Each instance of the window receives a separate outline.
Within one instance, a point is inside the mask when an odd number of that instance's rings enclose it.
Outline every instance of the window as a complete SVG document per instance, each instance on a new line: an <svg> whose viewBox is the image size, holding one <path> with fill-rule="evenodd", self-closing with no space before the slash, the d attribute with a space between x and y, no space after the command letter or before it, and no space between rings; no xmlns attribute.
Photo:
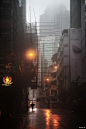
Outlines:
<svg viewBox="0 0 86 129"><path fill-rule="evenodd" d="M51 95L53 95L53 90L51 90Z"/></svg>

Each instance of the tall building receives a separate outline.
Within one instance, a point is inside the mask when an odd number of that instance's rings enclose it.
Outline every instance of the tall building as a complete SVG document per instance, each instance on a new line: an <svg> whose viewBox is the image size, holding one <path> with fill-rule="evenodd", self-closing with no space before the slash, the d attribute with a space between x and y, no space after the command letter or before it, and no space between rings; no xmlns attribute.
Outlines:
<svg viewBox="0 0 86 129"><path fill-rule="evenodd" d="M86 78L86 73L85 75L86 71L85 72L86 69L86 38L85 37L86 33L85 29L86 31L85 27L86 17L85 16L86 14L85 13L86 1L84 0L78 0L80 1L76 0L70 0L70 27L73 28L81 28L82 32L82 36L81 40L82 46L82 77L85 78Z"/></svg>
<svg viewBox="0 0 86 129"><path fill-rule="evenodd" d="M75 98L75 96L77 96L77 103L79 99L78 98L81 98L81 102L83 102L83 104L80 104L80 109L79 111L79 107L77 107L76 111L78 108L79 112L81 110L86 111L84 110L86 107L86 102L84 98L86 98L85 92L86 90L86 86L85 88L86 82L86 0L70 0L70 27L71 27L69 31L70 36L68 37L70 37L69 42L70 40L70 61L71 59L70 68L70 72L71 70L70 76L71 74L70 80L71 82L72 80L71 86L70 84L70 89L71 93L69 93L73 96L70 96L70 100L74 100ZM72 81L73 80L74 80L75 76L77 76L75 80L75 81Z"/></svg>
<svg viewBox="0 0 86 129"><path fill-rule="evenodd" d="M86 78L86 0L81 0L81 22L82 36L82 40L81 38L82 46L82 77L85 78Z"/></svg>
<svg viewBox="0 0 86 129"><path fill-rule="evenodd" d="M48 60L51 64L51 60L49 56L51 55L51 59L52 57L56 52L57 54L58 48L58 43L59 43L63 28L64 29L69 29L70 23L70 13L67 9L63 4L57 5L58 4L47 7L43 14L40 17L40 33L39 37L40 35L39 43L41 47L42 45L41 52L41 56L42 54L41 59L42 61L41 62L42 66L41 64L42 74L42 84L44 80L43 78L45 78L45 74L43 74L43 72L46 73L47 71L48 70L43 68L45 68L47 63L48 63ZM50 48L53 50L48 51L48 48ZM47 46L45 50L43 46ZM53 40L52 38L53 36ZM49 65L51 65L50 63ZM47 41L48 40L50 41Z"/></svg>
<svg viewBox="0 0 86 129"><path fill-rule="evenodd" d="M68 30L63 30L62 36L60 41L59 44L57 58L57 67L58 65L57 72L57 81L58 79L57 84L58 90L58 94L59 96L61 92L62 94L62 92L67 90L68 89L69 79L69 39Z"/></svg>
<svg viewBox="0 0 86 129"><path fill-rule="evenodd" d="M27 22L26 26L27 25L25 29L25 33L23 34L25 34L24 38L25 48L25 53L29 53L27 54L28 56L31 52L32 54L32 58L29 58L29 56L26 58L26 56L25 57L23 61L24 61L24 68L23 72L24 71L25 87L26 87L25 90L29 93L28 96L28 105L30 108L30 104L33 102L35 105L35 107L38 107L39 104L37 103L38 91L38 86L37 88L38 84L38 73L37 75L38 71L38 39L37 32L36 23L30 23L28 24ZM23 101L24 103L24 100Z"/></svg>
<svg viewBox="0 0 86 129"><path fill-rule="evenodd" d="M78 78L82 78L82 60L81 53L82 55L81 48L81 29L70 28L68 32L68 30L65 30L63 31L61 39L59 43L58 53L57 60L58 69L57 70L57 86L59 99L61 100L63 104L67 106L66 104L67 104L69 100L69 98L71 102L72 97L76 97L73 95L77 94L77 89L78 89L77 84L77 82ZM68 94L69 90L71 92L71 96L70 98ZM77 86L76 90L72 88L75 88L76 85L76 88ZM74 90L74 92L72 91ZM75 91L76 93L74 93ZM67 97L68 95L68 99Z"/></svg>
<svg viewBox="0 0 86 129"><path fill-rule="evenodd" d="M13 22L11 16L12 18L12 2L10 1L6 2L2 0L1 2L0 0L0 9L1 7L0 14L0 47L1 45L0 50L0 55L3 56L7 55L7 58L10 58L8 59L9 61L7 62L11 63L12 50L12 46L13 42L12 44L13 40L11 38L13 34L11 31L12 30ZM17 20L16 18L16 22L13 24L16 24ZM16 11L16 8L15 9Z"/></svg>
<svg viewBox="0 0 86 129"><path fill-rule="evenodd" d="M77 1L79 0L70 0L70 27L73 28L81 28L81 0Z"/></svg>
<svg viewBox="0 0 86 129"><path fill-rule="evenodd" d="M23 49L22 49L24 44L23 39L24 34L23 32L22 15L22 9L23 8L19 7L19 1L17 0L14 1L10 0L1 0L0 3L0 47L1 45L0 50L0 89L1 93L0 96L1 100L0 102L1 106L0 108L2 117L3 116L11 116L15 115L20 112L18 109L20 109L21 111L22 98L23 83L21 83L21 69L22 61ZM12 79L9 81L12 81L12 84L7 87L5 85L5 81L4 83L3 78ZM21 18L20 16L21 14ZM22 38L22 42L21 40Z"/></svg>
<svg viewBox="0 0 86 129"><path fill-rule="evenodd" d="M18 0L19 2L19 6L22 7L22 12L23 18L22 16L23 20L24 30L25 32L26 28L25 30L26 26L26 0Z"/></svg>
<svg viewBox="0 0 86 129"><path fill-rule="evenodd" d="M58 4L47 7L45 11L44 10L44 14L40 15L40 39L41 41L41 37L46 36L50 36L54 35L55 37L54 46L53 44L54 50L54 54L57 52L58 44L60 40L61 34L63 29L69 29L70 25L70 11L68 11L66 7L64 7L66 6L62 4L58 5L56 5Z"/></svg>
<svg viewBox="0 0 86 129"><path fill-rule="evenodd" d="M47 7L45 11L44 10L44 14L40 15L40 36L52 35L56 35L56 37L60 35L59 34L61 35L61 31L64 29L69 29L70 23L70 13L65 6L66 5L56 5L58 4ZM67 18L67 22L66 20Z"/></svg>
<svg viewBox="0 0 86 129"><path fill-rule="evenodd" d="M81 31L82 33L81 29L70 28L69 31L69 72L70 80L69 78L70 82L74 81L77 77L77 76L81 76L79 77L82 78L82 57L81 54L82 56L81 50L82 52L81 44L82 46L81 40L81 36L82 38Z"/></svg>
<svg viewBox="0 0 86 129"><path fill-rule="evenodd" d="M42 37L41 41L40 42L40 48L41 60L40 58L41 64L41 73L42 71L41 75L42 79L42 83L44 86L44 81L46 78L48 70L48 68L52 63L51 59L54 52L53 47L55 39L55 36L45 36L47 37Z"/></svg>
<svg viewBox="0 0 86 129"><path fill-rule="evenodd" d="M45 11L44 10L44 14L40 15L40 37L45 36L53 35L55 36L54 47L53 45L54 49L54 54L57 52L58 44L60 40L61 34L63 29L69 29L70 25L70 11L68 11L66 7L64 7L66 6L62 4L58 5L56 5L58 4L47 7ZM66 20L67 18L67 22Z"/></svg>

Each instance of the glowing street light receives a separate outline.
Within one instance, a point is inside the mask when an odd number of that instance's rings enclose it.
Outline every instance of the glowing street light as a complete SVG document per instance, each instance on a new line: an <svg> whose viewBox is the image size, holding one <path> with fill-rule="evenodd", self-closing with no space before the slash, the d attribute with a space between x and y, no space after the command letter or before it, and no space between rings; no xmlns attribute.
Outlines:
<svg viewBox="0 0 86 129"><path fill-rule="evenodd" d="M45 79L48 81L49 81L49 78Z"/></svg>
<svg viewBox="0 0 86 129"><path fill-rule="evenodd" d="M28 55L33 56L33 54L31 53Z"/></svg>
<svg viewBox="0 0 86 129"><path fill-rule="evenodd" d="M35 59L36 55L36 54L34 50L28 50L30 51L26 51L26 58L29 59Z"/></svg>
<svg viewBox="0 0 86 129"><path fill-rule="evenodd" d="M57 66L53 67L56 69L57 69Z"/></svg>

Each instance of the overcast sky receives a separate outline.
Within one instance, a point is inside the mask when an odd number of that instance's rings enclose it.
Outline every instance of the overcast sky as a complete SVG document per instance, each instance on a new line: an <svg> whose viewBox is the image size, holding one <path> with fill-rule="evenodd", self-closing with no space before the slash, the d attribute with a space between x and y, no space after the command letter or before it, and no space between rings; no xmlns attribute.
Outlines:
<svg viewBox="0 0 86 129"><path fill-rule="evenodd" d="M29 5L31 9L31 22L35 22L34 13L35 10L36 22L39 22L39 16L44 13L44 10L50 5L58 3L59 5L59 3L63 3L67 8L69 11L70 9L70 0L25 0L27 1L26 3L26 7L27 9L26 10L27 14L26 12L27 16L27 22L30 22L30 12ZM34 7L34 12L33 10Z"/></svg>

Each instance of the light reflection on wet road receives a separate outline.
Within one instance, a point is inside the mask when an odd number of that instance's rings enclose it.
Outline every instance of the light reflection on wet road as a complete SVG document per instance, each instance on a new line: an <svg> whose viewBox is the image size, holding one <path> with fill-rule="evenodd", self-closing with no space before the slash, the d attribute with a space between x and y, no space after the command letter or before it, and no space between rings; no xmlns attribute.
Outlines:
<svg viewBox="0 0 86 129"><path fill-rule="evenodd" d="M45 115L46 119L45 118L46 122L46 129L49 129L50 127L55 128L59 126L59 124L58 120L60 119L58 115L56 115L52 114L50 110L43 110L45 111Z"/></svg>
<svg viewBox="0 0 86 129"><path fill-rule="evenodd" d="M79 124L82 123L82 119L81 117L79 118L73 114L72 114L69 112L65 112L61 110L53 109L34 109L32 112L32 109L29 109L28 114L26 118L26 122L25 127L24 129L78 129L76 128L77 126L79 129Z"/></svg>
<svg viewBox="0 0 86 129"><path fill-rule="evenodd" d="M32 111L31 107L29 110L27 119L28 123L25 129L59 129L59 128L60 127L60 128L61 129L64 129L62 128L60 126L60 124L58 121L60 121L60 116L56 114L53 114L51 111L51 109L35 109Z"/></svg>

